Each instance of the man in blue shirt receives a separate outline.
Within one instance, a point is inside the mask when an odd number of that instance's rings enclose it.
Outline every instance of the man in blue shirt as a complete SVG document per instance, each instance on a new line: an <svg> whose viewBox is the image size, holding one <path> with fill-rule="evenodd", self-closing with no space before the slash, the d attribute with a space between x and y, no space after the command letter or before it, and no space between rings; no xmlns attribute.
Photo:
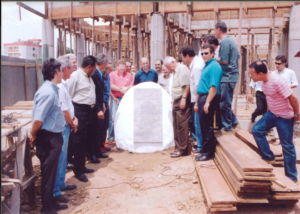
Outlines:
<svg viewBox="0 0 300 214"><path fill-rule="evenodd" d="M205 62L205 66L201 74L199 83L197 89L197 102L194 107L194 111L199 113L200 125L202 136L202 145L203 145L201 154L195 157L195 161L205 161L210 159L214 157L215 148L214 139L214 129L213 125L214 121L214 112L216 108L219 103L220 97L220 85L222 74L222 70L220 65L219 65L214 57L214 50L213 45L207 44L202 47L202 52L201 54Z"/></svg>
<svg viewBox="0 0 300 214"><path fill-rule="evenodd" d="M69 208L67 205L59 205L56 201L53 195L53 192L58 164L63 142L62 132L64 131L66 122L63 113L61 109L58 92L59 89L57 84L61 83L62 76L61 67L61 63L54 58L50 58L44 62L42 70L43 76L45 81L36 93L34 97L34 103L32 111L32 116L31 143L36 139L36 144L37 156L40 160L41 164L42 179L41 186L41 192L42 206L41 213L57 213L56 211Z"/></svg>
<svg viewBox="0 0 300 214"><path fill-rule="evenodd" d="M107 135L107 131L109 127L109 116L110 112L109 103L110 92L111 92L110 78L109 74L112 70L112 63L113 62L109 61L106 68L101 72L103 80L104 85L103 100L105 106L104 119L102 128L101 139L101 144L104 146L101 149L108 151L111 149L108 146L107 149L104 145Z"/></svg>
<svg viewBox="0 0 300 214"><path fill-rule="evenodd" d="M144 57L141 59L141 63L142 67L141 70L136 73L134 80L134 85L136 85L143 82L147 82L149 81L157 83L158 81L158 75L156 71L150 68L149 63L149 62L148 58Z"/></svg>
<svg viewBox="0 0 300 214"><path fill-rule="evenodd" d="M220 129L221 128L223 134L231 133L232 128L238 125L238 121L232 110L232 105L233 95L234 89L239 78L239 74L238 59L241 57L237 49L237 46L235 42L231 37L227 35L227 27L225 23L220 21L215 24L215 34L217 38L221 40L221 43L219 53L219 58L216 59L220 64L222 68L222 72L221 87L220 86L221 94L220 101L221 123L221 127L217 127Z"/></svg>

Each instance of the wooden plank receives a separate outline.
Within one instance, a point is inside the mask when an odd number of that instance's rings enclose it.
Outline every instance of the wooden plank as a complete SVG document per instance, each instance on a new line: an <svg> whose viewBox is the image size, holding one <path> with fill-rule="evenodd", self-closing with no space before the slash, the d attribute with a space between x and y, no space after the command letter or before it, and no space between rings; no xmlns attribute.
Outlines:
<svg viewBox="0 0 300 214"><path fill-rule="evenodd" d="M216 204L212 205L212 208L229 208L233 207L233 204Z"/></svg>
<svg viewBox="0 0 300 214"><path fill-rule="evenodd" d="M222 148L222 149L239 169L244 172L248 172L255 171L262 172L267 171L271 172L273 169L273 167L262 160L260 156L253 151L239 139L233 135L226 135L216 134L216 136L217 140Z"/></svg>
<svg viewBox="0 0 300 214"><path fill-rule="evenodd" d="M300 199L300 195L296 196L279 196L275 195L274 194L273 199L278 200L291 200Z"/></svg>
<svg viewBox="0 0 300 214"><path fill-rule="evenodd" d="M211 161L200 162L196 162L196 167L198 168L208 193L211 200L212 204L236 204L237 202L236 198L234 196L225 181L218 169L214 161L210 160ZM204 165L210 165L211 167L209 168L205 167L201 167Z"/></svg>
<svg viewBox="0 0 300 214"><path fill-rule="evenodd" d="M45 15L34 9L28 6L21 2L17 2L17 6L18 4L21 8L22 7L27 10L43 18L43 19L47 19L46 15Z"/></svg>
<svg viewBox="0 0 300 214"><path fill-rule="evenodd" d="M275 174L274 173L262 172L245 172L244 175L247 176L255 176L270 177L275 177Z"/></svg>
<svg viewBox="0 0 300 214"><path fill-rule="evenodd" d="M20 179L22 182L23 177L24 167L24 158L25 148L25 144L20 145L22 146L17 147L16 153L15 172L15 178ZM12 194L12 198L11 209L12 213L14 213L18 214L20 210L20 206L21 198L20 196L21 192L21 184L16 184L16 187L13 189ZM22 130L18 130L18 139L20 139L21 140L24 136Z"/></svg>
<svg viewBox="0 0 300 214"><path fill-rule="evenodd" d="M251 134L246 130L242 129L238 129L237 131L236 129L236 136L238 136L241 140L247 144L253 149L257 152L260 153L259 149L254 138L252 134ZM270 148L274 154L275 157L279 157L282 156L282 149L280 145L275 145L269 144Z"/></svg>
<svg viewBox="0 0 300 214"><path fill-rule="evenodd" d="M285 188L279 185L275 182L272 182L271 191L272 192L300 192L300 187L295 183L283 174L278 168L274 168L273 172L278 180L279 181L286 186Z"/></svg>
<svg viewBox="0 0 300 214"><path fill-rule="evenodd" d="M224 211L236 211L237 209L237 207L234 207L230 208L211 208L210 210L211 212Z"/></svg>
<svg viewBox="0 0 300 214"><path fill-rule="evenodd" d="M1 132L1 137L7 136L8 135L14 132L15 131L19 130L20 129L24 126L30 123L31 121L31 119L19 119L17 120L21 123L19 123L17 128L14 129L16 130L12 129L8 129L10 130L4 129L5 130L1 129L2 134Z"/></svg>

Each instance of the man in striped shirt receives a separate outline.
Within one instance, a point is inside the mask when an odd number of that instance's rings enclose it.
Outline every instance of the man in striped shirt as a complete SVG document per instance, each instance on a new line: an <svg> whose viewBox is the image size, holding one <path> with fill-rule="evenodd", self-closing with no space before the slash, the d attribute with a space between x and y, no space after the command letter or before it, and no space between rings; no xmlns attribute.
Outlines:
<svg viewBox="0 0 300 214"><path fill-rule="evenodd" d="M293 142L293 132L294 122L300 121L299 106L298 100L286 80L277 74L268 71L264 63L258 60L255 64L254 69L250 69L249 73L254 82L261 81L261 86L266 96L269 111L263 115L263 116L255 125L252 129L252 133L262 154L262 159L269 163L274 163L275 157L272 151L271 151L265 135L270 128L277 127L278 132L283 150L285 170L286 176L295 182L297 181L296 154L295 148Z"/></svg>

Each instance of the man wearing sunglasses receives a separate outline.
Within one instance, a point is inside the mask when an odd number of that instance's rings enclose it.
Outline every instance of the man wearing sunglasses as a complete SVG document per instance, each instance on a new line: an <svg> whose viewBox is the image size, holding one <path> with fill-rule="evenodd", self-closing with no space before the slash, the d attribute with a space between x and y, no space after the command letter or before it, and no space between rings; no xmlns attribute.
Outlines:
<svg viewBox="0 0 300 214"><path fill-rule="evenodd" d="M222 75L222 69L221 67L214 57L214 48L209 44L207 44L202 47L202 52L201 54L205 62L205 66L201 74L200 80L197 89L197 93L196 102L194 107L194 111L199 113L199 117L202 136L202 149L201 154L195 157L195 161L205 161L210 159L214 157L215 148L214 139L214 130L213 126L214 120L214 112L219 104L220 96L220 86Z"/></svg>
<svg viewBox="0 0 300 214"><path fill-rule="evenodd" d="M232 133L232 129L238 125L238 121L232 110L232 105L233 95L234 89L239 78L239 73L238 60L240 57L235 41L231 37L227 35L227 27L225 23L220 21L215 24L215 36L222 41L221 42L219 53L219 57L217 60L220 64L222 68L222 75L220 91L221 91L220 103L221 119L221 127L220 127L223 134L228 134Z"/></svg>
<svg viewBox="0 0 300 214"><path fill-rule="evenodd" d="M298 85L298 81L295 73L293 70L286 68L287 60L287 58L283 55L278 55L275 59L276 69L274 72L281 76L287 81L291 88L296 88Z"/></svg>

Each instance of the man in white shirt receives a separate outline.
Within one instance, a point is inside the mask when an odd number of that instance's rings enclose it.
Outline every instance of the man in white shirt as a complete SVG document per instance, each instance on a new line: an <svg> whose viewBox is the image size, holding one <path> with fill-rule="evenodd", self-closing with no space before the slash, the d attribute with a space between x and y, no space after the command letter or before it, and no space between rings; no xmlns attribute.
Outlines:
<svg viewBox="0 0 300 214"><path fill-rule="evenodd" d="M74 72L72 74L68 82L67 82L69 89L69 93L73 103L75 111L75 115L78 119L78 129L76 133L71 133L73 139L74 151L74 168L73 170L76 178L81 181L87 182L88 180L84 173L90 173L95 171L92 169L87 169L85 166L85 155L87 151L87 146L90 146L90 142L88 142L88 137L90 133L91 129L91 121L93 114L93 109L95 105L96 100L95 89L95 85L91 77L96 69L96 65L97 59L89 54L88 56L84 57L80 68Z"/></svg>
<svg viewBox="0 0 300 214"><path fill-rule="evenodd" d="M298 81L295 73L293 70L286 68L287 60L287 58L283 55L278 55L275 59L276 69L274 72L278 74L283 77L287 81L291 88L294 88L298 86Z"/></svg>
<svg viewBox="0 0 300 214"><path fill-rule="evenodd" d="M266 97L262 90L260 81L254 82L252 78L249 85L250 86L249 91L247 97L250 103L252 100L252 90L255 89L256 95L256 101L257 107L253 113L251 118L251 122L254 123L257 116L265 114L267 111L267 104ZM249 69L254 69L256 62L254 62L250 64Z"/></svg>
<svg viewBox="0 0 300 214"><path fill-rule="evenodd" d="M196 153L200 153L202 149L202 138L200 126L199 114L195 112L194 111L194 106L196 101L197 91L198 84L200 80L201 73L205 65L204 61L201 57L196 57L196 55L192 47L188 46L183 46L180 52L181 57L184 63L188 65L191 72L190 77L190 86L192 115L191 116L191 132L197 143L197 149L192 152Z"/></svg>
<svg viewBox="0 0 300 214"><path fill-rule="evenodd" d="M67 158L69 139L71 128L75 132L77 131L78 121L74 114L74 107L71 98L69 94L68 87L66 80L69 79L73 71L71 57L65 55L59 57L58 60L61 64L62 78L62 83L58 84L59 90L59 99L62 111L64 115L66 122L65 128L62 134L63 139L63 143L59 159L53 195L58 202L66 203L70 200L63 196L61 191L72 190L76 189L76 185L66 185L65 181L67 162Z"/></svg>

